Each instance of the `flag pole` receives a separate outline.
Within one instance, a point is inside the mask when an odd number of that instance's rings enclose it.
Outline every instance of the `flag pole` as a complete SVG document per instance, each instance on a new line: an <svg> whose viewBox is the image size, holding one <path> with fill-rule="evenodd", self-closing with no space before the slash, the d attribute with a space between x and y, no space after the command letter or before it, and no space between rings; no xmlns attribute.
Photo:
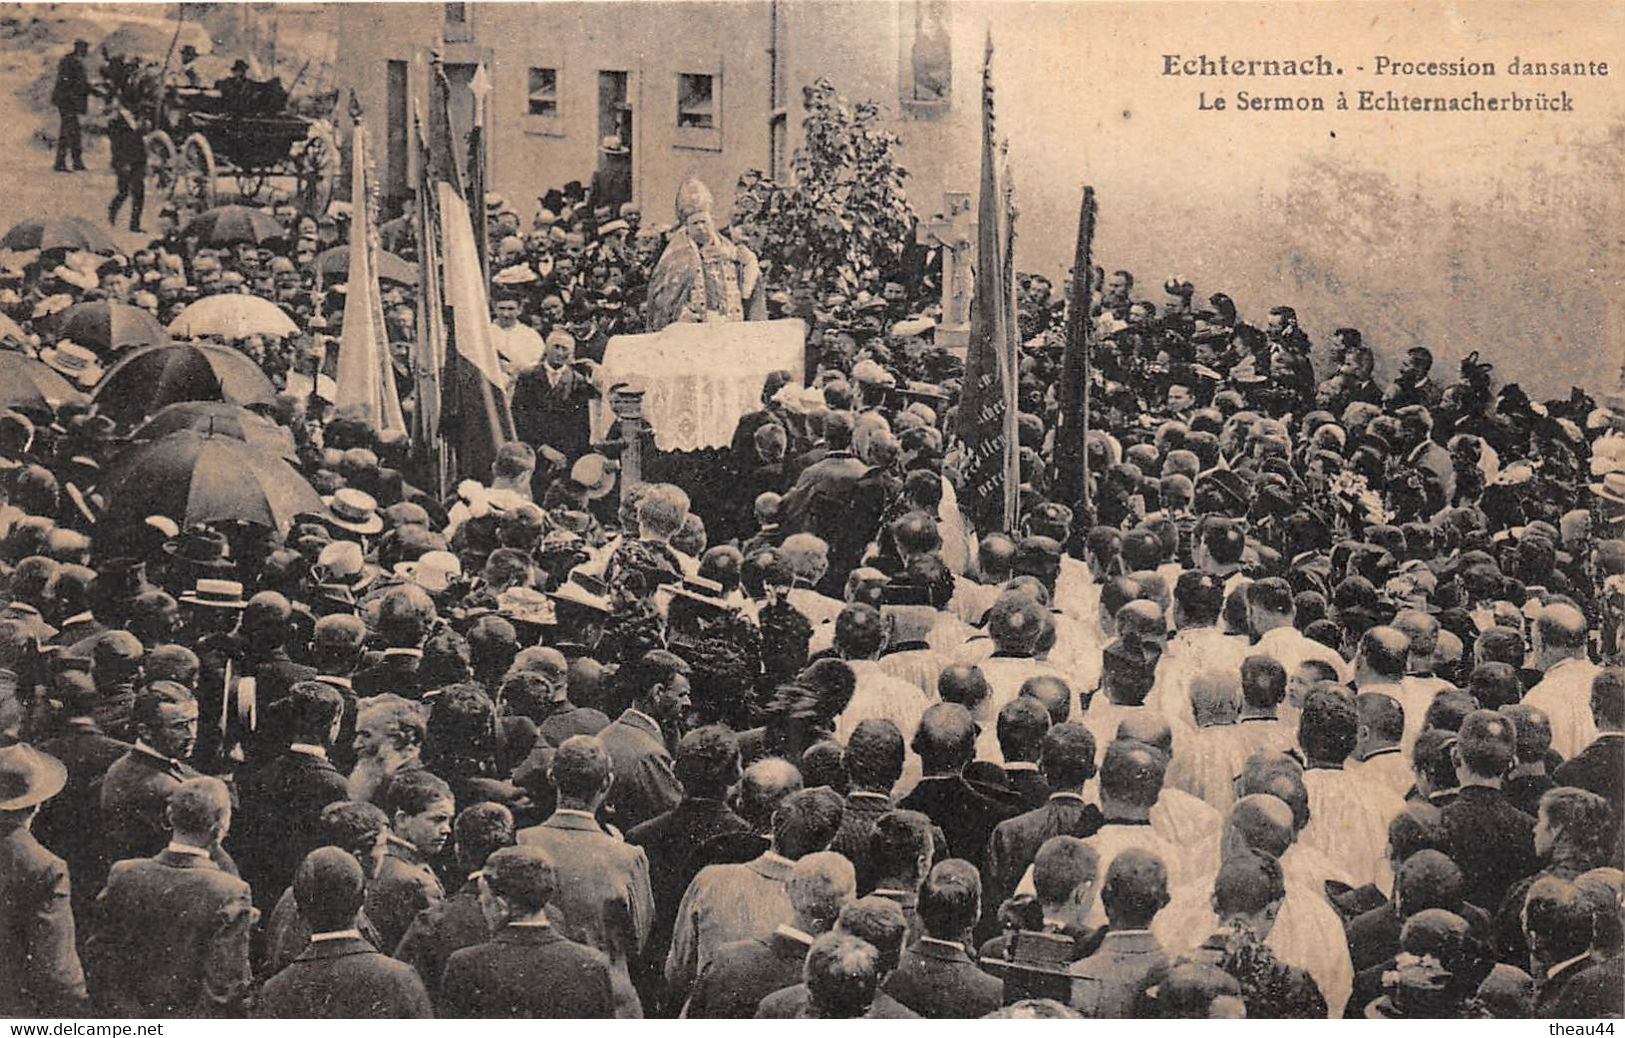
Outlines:
<svg viewBox="0 0 1625 1038"><path fill-rule="evenodd" d="M1073 265L1072 292L1067 300L1065 339L1055 451L1058 499L1087 516L1091 506L1090 481L1087 443L1090 391L1090 289L1093 268L1092 251L1097 212L1094 188L1085 185L1081 202Z"/></svg>

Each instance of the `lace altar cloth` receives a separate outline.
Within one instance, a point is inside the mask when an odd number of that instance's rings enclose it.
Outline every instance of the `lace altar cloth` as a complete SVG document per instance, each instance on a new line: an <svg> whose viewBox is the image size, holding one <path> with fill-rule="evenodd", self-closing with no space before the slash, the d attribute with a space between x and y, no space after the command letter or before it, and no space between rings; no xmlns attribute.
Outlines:
<svg viewBox="0 0 1625 1038"><path fill-rule="evenodd" d="M800 379L804 366L805 323L797 319L748 322L675 323L653 334L615 336L607 343L601 369L606 389L623 382L645 391L642 411L654 430L656 446L663 451L685 451L728 446L740 417L761 407L761 391L768 373L785 368ZM591 417L594 439L604 438L615 418L606 401L593 401Z"/></svg>

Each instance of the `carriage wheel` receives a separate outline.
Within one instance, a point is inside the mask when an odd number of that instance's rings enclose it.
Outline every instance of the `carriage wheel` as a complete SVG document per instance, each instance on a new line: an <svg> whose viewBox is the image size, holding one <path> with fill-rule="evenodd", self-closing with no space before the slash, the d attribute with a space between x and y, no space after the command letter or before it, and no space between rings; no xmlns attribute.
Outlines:
<svg viewBox="0 0 1625 1038"><path fill-rule="evenodd" d="M182 159L188 174L188 193L192 202L201 210L211 208L215 203L215 183L217 168L212 147L202 133L194 133L185 140L182 146Z"/></svg>
<svg viewBox="0 0 1625 1038"><path fill-rule="evenodd" d="M153 182L154 190L161 199L167 200L174 195L181 175L175 145L168 133L159 130L148 134L145 139L149 176Z"/></svg>
<svg viewBox="0 0 1625 1038"><path fill-rule="evenodd" d="M294 156L298 180L298 196L303 213L315 216L325 213L332 198L334 178L338 170L340 154L332 128L325 123L312 124L308 135Z"/></svg>

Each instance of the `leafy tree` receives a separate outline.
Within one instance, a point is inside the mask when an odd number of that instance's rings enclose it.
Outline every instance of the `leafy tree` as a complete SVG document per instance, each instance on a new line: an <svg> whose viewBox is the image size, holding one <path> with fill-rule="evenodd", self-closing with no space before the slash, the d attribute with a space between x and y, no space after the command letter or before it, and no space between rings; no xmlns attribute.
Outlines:
<svg viewBox="0 0 1625 1038"><path fill-rule="evenodd" d="M897 160L898 136L879 128L879 110L873 102L851 103L839 95L830 80L821 78L805 91L804 145L795 149L789 183L776 182L757 169L747 170L738 181L733 224L761 258L773 284L786 285L799 280L825 290L839 290L850 295L862 288L874 288L891 273L912 233L914 215L903 186L908 173Z"/></svg>

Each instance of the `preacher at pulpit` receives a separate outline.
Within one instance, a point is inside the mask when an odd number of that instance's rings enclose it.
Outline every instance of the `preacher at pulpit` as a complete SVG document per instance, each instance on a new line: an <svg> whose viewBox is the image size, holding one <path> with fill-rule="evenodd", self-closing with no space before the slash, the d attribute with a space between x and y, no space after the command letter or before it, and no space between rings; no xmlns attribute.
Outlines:
<svg viewBox="0 0 1625 1038"><path fill-rule="evenodd" d="M702 182L690 176L679 188L676 200L677 228L653 271L648 288L647 327L651 333L678 322L737 321L761 318L760 301L755 298L762 284L757 258L748 248L730 241L714 224L712 195Z"/></svg>

